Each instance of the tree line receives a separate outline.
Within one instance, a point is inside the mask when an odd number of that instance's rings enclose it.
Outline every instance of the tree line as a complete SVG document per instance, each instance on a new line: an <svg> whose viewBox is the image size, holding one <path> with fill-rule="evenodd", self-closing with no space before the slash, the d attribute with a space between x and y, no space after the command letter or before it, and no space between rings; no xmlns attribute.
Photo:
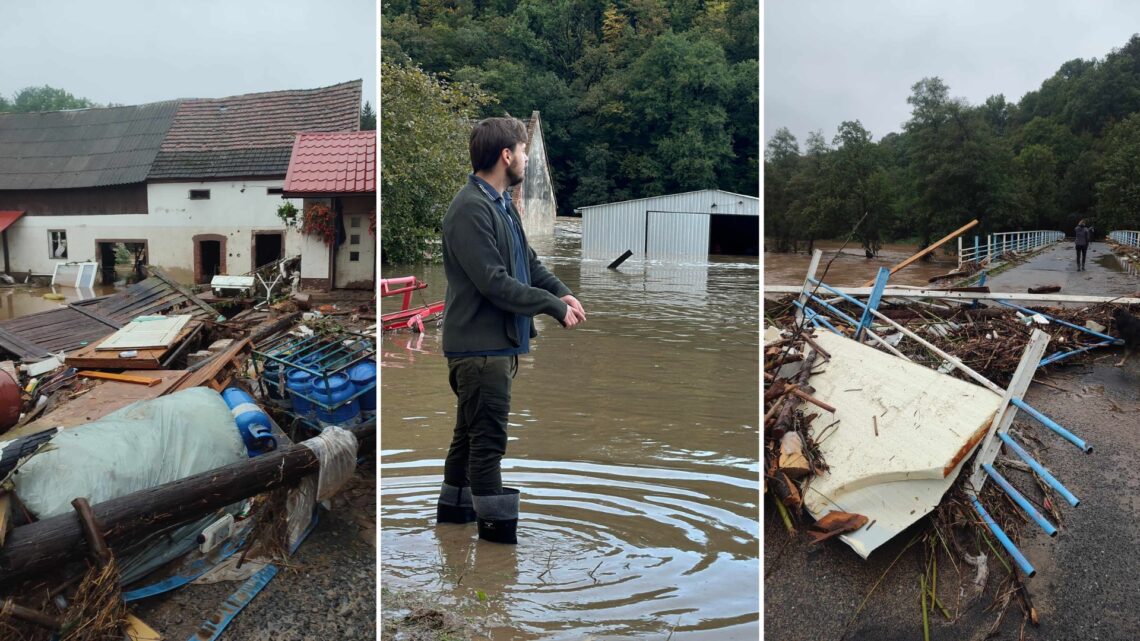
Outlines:
<svg viewBox="0 0 1140 641"><path fill-rule="evenodd" d="M889 133L876 141L859 121L844 121L829 142L820 130L809 134L802 147L785 127L775 133L765 147L765 232L769 250L790 251L817 240L852 236L871 254L884 242L908 239L925 246L975 218L980 219L979 235L999 231L1047 229L1071 232L1079 219L1088 219L1099 231L1140 228L1140 35L1134 35L1125 46L1110 52L1102 59L1072 60L1015 104L996 94L978 106L951 96L949 87L938 77L923 78L912 86L908 101L912 114L900 132Z"/></svg>
<svg viewBox="0 0 1140 641"><path fill-rule="evenodd" d="M387 263L417 262L431 257L442 211L467 174L466 139L453 139L468 119L508 114L525 119L535 110L540 111L559 215L567 215L580 206L715 187L754 196L759 192L758 6L755 0L391 0L383 6L381 51L383 226L383 251ZM403 157L396 149L430 157L420 159L439 171L445 155L457 160L443 173L415 172L416 159ZM401 192L436 188L426 183L444 183L447 196L413 203ZM425 103L390 96L429 95L456 106L450 118ZM458 150L438 148L438 144L458 144Z"/></svg>

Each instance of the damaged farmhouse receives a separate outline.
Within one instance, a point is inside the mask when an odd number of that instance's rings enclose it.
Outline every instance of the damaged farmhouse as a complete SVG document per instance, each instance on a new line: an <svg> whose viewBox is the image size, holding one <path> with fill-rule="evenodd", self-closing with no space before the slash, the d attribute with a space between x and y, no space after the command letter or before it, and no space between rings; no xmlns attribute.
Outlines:
<svg viewBox="0 0 1140 641"><path fill-rule="evenodd" d="M140 264L159 266L181 283L208 283L216 276L245 274L280 259L302 256L301 275L303 284L321 290L344 287L372 288L375 238L369 231L374 189L353 177L366 174L368 153L375 163L374 132L358 132L362 82L358 80L317 89L266 92L211 99L182 99L142 105L33 113L0 113L0 223L3 227L3 271L17 277L52 275L59 263L97 262L105 283L113 282L116 249L127 249ZM322 207L309 235L301 233L304 213L315 204ZM282 200L289 168L298 172L291 201ZM292 220L277 215L285 201L298 213ZM316 173L308 162L313 160L335 163ZM332 242L315 239L328 230ZM341 135L322 138L316 132Z"/></svg>

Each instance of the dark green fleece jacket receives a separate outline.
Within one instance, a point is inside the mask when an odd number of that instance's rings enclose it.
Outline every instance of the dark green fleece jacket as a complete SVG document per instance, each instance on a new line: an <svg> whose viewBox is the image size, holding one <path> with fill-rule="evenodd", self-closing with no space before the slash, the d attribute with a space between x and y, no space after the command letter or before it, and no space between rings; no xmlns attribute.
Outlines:
<svg viewBox="0 0 1140 641"><path fill-rule="evenodd" d="M568 307L559 297L573 293L540 262L523 235L524 255L528 257L528 266L514 265L510 231L495 204L470 179L453 200L443 220L443 254L445 274L448 282L443 323L443 348L445 353L493 351L518 347L520 343L515 314L531 317L541 313L549 314L561 323ZM529 267L532 286L525 285L512 276L525 267ZM529 325L531 338L538 336L532 319ZM517 212L512 205L510 213L521 226Z"/></svg>

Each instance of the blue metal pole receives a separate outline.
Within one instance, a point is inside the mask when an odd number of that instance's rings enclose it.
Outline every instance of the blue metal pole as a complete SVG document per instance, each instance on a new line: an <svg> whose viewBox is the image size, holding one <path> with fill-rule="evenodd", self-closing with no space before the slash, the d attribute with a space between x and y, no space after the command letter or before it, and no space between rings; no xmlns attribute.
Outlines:
<svg viewBox="0 0 1140 641"><path fill-rule="evenodd" d="M974 249L973 260L976 262L980 262L979 255L980 257L980 248L979 250L980 241L979 236L975 235L974 240Z"/></svg>
<svg viewBox="0 0 1140 641"><path fill-rule="evenodd" d="M890 274L889 268L880 266L873 289L860 321L856 334L856 341L861 340L865 329L869 327L873 319L872 310L877 310L884 289Z"/></svg>
<svg viewBox="0 0 1140 641"><path fill-rule="evenodd" d="M1080 501L1058 480L1023 448L1006 433L1000 431L996 433L1004 444L1028 465L1052 488L1074 507L1079 505Z"/></svg>
<svg viewBox="0 0 1140 641"><path fill-rule="evenodd" d="M977 511L991 531L1025 574L1029 577L1035 576L1035 570L1025 557L983 507L975 495L970 497L974 508Z"/></svg>
<svg viewBox="0 0 1140 641"><path fill-rule="evenodd" d="M809 299L821 304L824 308L846 321L853 327L857 327L859 323L854 318L823 300L815 295L809 295Z"/></svg>
<svg viewBox="0 0 1140 641"><path fill-rule="evenodd" d="M1086 327L1074 324L1051 316L1042 312L1038 312L1015 304L1004 300L997 300L998 303L1018 310L1031 315L1038 314L1055 323L1079 330L1102 339L1122 342L1122 340L1105 334L1094 331Z"/></svg>
<svg viewBox="0 0 1140 641"><path fill-rule="evenodd" d="M1109 341L1104 341L1088 346L1065 352L1059 352L1040 361L1039 366L1044 366L1069 358L1069 357L1101 347L1109 346L1116 342L1114 339Z"/></svg>
<svg viewBox="0 0 1140 641"><path fill-rule="evenodd" d="M822 317L816 312L798 301L793 301L793 304L803 310L808 319L809 320L818 327L822 325L831 330L832 332L842 336L843 334L832 325L827 319Z"/></svg>
<svg viewBox="0 0 1140 641"><path fill-rule="evenodd" d="M1011 403L1023 410L1049 428L1087 453L1092 453L1092 448L1087 443L1051 419L1036 410L1027 404L1021 398L1011 398Z"/></svg>
<svg viewBox="0 0 1140 641"><path fill-rule="evenodd" d="M867 304L838 289L814 279L809 279L809 281L851 303L856 305L862 309L866 308Z"/></svg>
<svg viewBox="0 0 1140 641"><path fill-rule="evenodd" d="M1051 537L1056 536L1057 532L1056 527L1052 524L1011 484L990 464L987 463L982 466L987 473L1010 497L1020 507Z"/></svg>

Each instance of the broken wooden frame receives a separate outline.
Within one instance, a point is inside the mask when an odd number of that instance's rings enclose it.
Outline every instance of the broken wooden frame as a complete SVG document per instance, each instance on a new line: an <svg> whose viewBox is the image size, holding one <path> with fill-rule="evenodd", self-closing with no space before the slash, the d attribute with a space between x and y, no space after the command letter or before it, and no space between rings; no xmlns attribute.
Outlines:
<svg viewBox="0 0 1140 641"><path fill-rule="evenodd" d="M1013 542L985 510L977 497L987 478L993 478L1002 490L1052 537L1057 530L1009 483L992 466L1002 444L1006 444L1053 488L1075 507L1080 501L1009 436L1008 431L1019 409L1087 453L1092 451L1091 446L1071 432L1026 403L1023 398L1037 368L1043 365L1042 358L1050 337L1039 329L1034 331L1008 387L1003 389L963 363L877 310L890 275L885 268L880 270L866 303L815 278L815 270L823 253L816 249L807 276L796 300L797 319L806 319L818 327L823 326L842 336L836 328L810 306L814 301L854 327L858 343L864 333L896 355L903 356L900 352L877 336L870 328L870 317L877 318L934 353L965 375L1003 399L975 456L969 491L972 504L983 521L1026 575L1033 576L1036 571ZM809 291L824 288L863 309L862 319L858 320L836 308ZM1065 322L1065 324L1105 338L1113 338Z"/></svg>

